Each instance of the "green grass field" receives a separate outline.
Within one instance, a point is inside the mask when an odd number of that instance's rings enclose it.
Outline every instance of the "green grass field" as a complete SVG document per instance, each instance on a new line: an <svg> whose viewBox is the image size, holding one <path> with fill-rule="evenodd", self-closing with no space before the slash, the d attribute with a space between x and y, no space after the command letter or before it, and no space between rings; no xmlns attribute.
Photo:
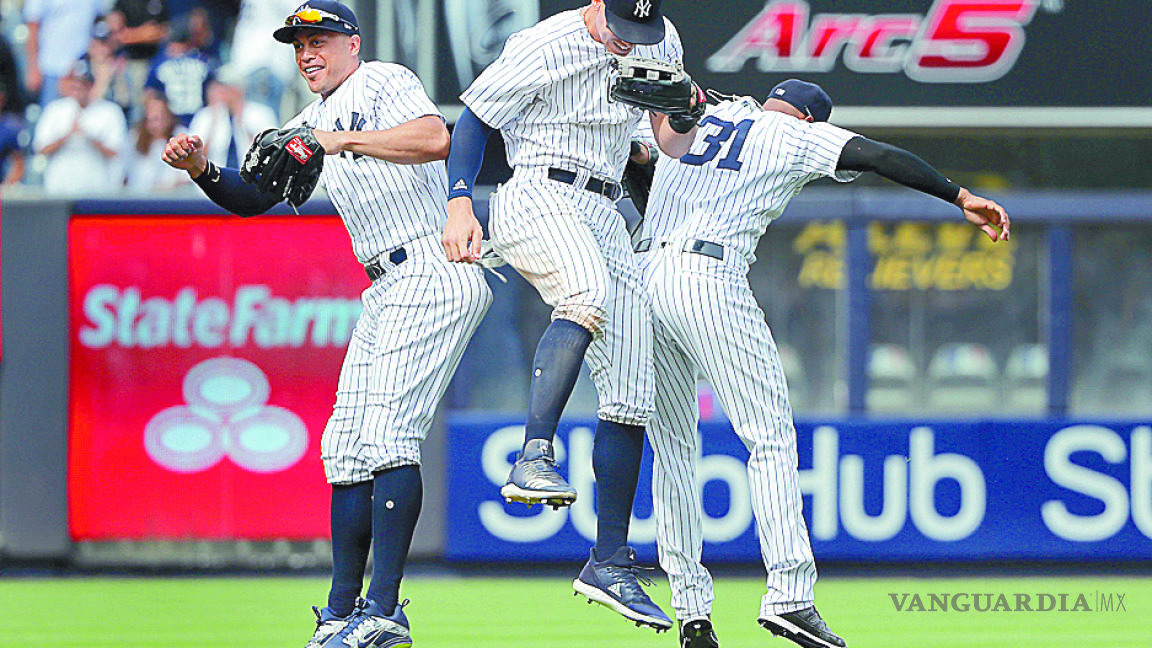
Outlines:
<svg viewBox="0 0 1152 648"><path fill-rule="evenodd" d="M1152 646L1152 578L1082 576L1043 578L823 578L817 586L817 603L829 624L855 648L881 647L998 648L1009 646L1089 648L1093 647ZM28 648L302 648L313 628L309 606L323 602L327 580L313 577L163 578L75 578L0 578L0 646ZM568 578L495 578L414 576L405 581L402 594L413 601L407 609L416 646L423 648L559 648L676 646L675 632L659 635L629 624L608 609L572 596ZM760 646L788 648L794 644L770 636L755 623L762 583L759 579L718 577L714 622L723 648ZM1058 609L1051 611L930 611L930 594L992 594L986 607L994 607L999 593L1014 607L1017 593L1029 595L1031 607L1037 607L1041 594L1051 594ZM898 611L890 594L905 595L905 610L918 593L926 611ZM1068 609L1082 593L1093 611L1059 611L1059 594L1064 593ZM1112 607L1119 608L1118 594L1124 594L1122 609L1100 612L1098 593L1112 594ZM669 594L665 580L649 592L667 610Z"/></svg>

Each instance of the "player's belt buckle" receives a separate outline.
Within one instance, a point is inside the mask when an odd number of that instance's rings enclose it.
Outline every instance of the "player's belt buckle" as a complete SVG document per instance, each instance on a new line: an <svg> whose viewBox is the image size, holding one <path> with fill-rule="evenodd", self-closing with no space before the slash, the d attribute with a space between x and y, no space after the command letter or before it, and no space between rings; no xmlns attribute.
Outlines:
<svg viewBox="0 0 1152 648"><path fill-rule="evenodd" d="M605 197L613 201L620 200L623 190L620 184L613 181L590 177L583 188L588 191ZM551 167L548 170L547 178L568 184L575 184L577 177L576 173L568 170Z"/></svg>
<svg viewBox="0 0 1152 648"><path fill-rule="evenodd" d="M722 245L707 241L695 239L688 239L682 248L684 252L690 252L710 257L719 260L724 260L724 249Z"/></svg>
<svg viewBox="0 0 1152 648"><path fill-rule="evenodd" d="M369 278L373 282L386 274L389 269L398 265L407 259L407 253L404 247L399 247L387 254L386 258L383 252L364 265L366 273ZM381 262L382 257L387 259L391 266L384 266Z"/></svg>

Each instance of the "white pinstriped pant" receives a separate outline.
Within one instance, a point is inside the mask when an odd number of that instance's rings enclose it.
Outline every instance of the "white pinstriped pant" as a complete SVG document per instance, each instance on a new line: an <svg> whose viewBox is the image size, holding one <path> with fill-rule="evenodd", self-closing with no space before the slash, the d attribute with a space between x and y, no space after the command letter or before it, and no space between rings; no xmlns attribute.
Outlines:
<svg viewBox="0 0 1152 648"><path fill-rule="evenodd" d="M710 614L714 597L711 575L701 563L703 539L701 497L696 468L700 452L697 425L699 417L696 382L700 373L710 382L737 434L750 453L747 468L753 510L767 574L766 591L760 606L760 617L793 611L811 605L816 572L798 485L796 435L783 371L773 336L746 280L747 262L729 249L724 261L682 250L683 240L638 255L652 302L654 325L654 362L657 379L656 412L647 432L654 451L653 492L660 563L669 576L674 610L681 621Z"/></svg>
<svg viewBox="0 0 1152 648"><path fill-rule="evenodd" d="M599 396L598 418L629 425L645 425L653 409L654 385L651 357L651 312L623 218L610 200L578 187L548 179L546 167L517 167L512 178L491 195L490 202L489 233L493 248L537 290L545 302L553 307L552 319L569 319L593 331L594 338L584 357ZM587 174L580 172L576 183L586 183Z"/></svg>
<svg viewBox="0 0 1152 648"><path fill-rule="evenodd" d="M404 244L408 258L371 284L362 294L363 310L357 322L341 370L334 408L321 439L321 454L329 484L359 483L371 479L374 472L403 465L420 465L420 444L426 437L439 402L458 365L469 340L492 302L492 295L479 267L448 262L437 233Z"/></svg>

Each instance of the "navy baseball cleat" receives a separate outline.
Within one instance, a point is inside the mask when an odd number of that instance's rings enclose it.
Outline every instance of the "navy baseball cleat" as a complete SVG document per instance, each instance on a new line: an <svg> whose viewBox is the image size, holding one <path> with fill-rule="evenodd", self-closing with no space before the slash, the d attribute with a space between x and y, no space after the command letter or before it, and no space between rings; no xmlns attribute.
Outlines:
<svg viewBox="0 0 1152 648"><path fill-rule="evenodd" d="M596 562L594 548L590 553L590 558L573 584L576 593L585 595L590 603L594 601L610 608L632 621L638 626L645 625L655 628L657 632L666 631L674 625L669 618L649 597L640 584L652 585L652 581L638 574L640 568L634 565L635 551L630 547L621 547L610 559Z"/></svg>
<svg viewBox="0 0 1152 648"><path fill-rule="evenodd" d="M708 619L697 619L686 623L680 622L680 648L719 648L719 643L711 623Z"/></svg>
<svg viewBox="0 0 1152 648"><path fill-rule="evenodd" d="M532 439L527 443L514 464L506 484L501 489L501 495L509 502L515 501L527 504L543 503L551 506L555 509L573 504L577 497L577 493L558 472L552 446L548 440Z"/></svg>
<svg viewBox="0 0 1152 648"><path fill-rule="evenodd" d="M409 601L399 603L389 615L376 602L365 599L358 599L356 611L352 614L344 628L332 638L326 648L410 648L412 644L409 628L409 623L402 609Z"/></svg>
<svg viewBox="0 0 1152 648"><path fill-rule="evenodd" d="M771 615L759 619L760 624L775 635L782 636L805 648L845 648L846 642L830 630L813 605L797 611L776 615Z"/></svg>
<svg viewBox="0 0 1152 648"><path fill-rule="evenodd" d="M316 618L316 630L304 648L331 648L337 644L333 643L330 647L329 640L339 633L347 624L352 615L344 616L339 616L328 607L321 608L313 607Z"/></svg>

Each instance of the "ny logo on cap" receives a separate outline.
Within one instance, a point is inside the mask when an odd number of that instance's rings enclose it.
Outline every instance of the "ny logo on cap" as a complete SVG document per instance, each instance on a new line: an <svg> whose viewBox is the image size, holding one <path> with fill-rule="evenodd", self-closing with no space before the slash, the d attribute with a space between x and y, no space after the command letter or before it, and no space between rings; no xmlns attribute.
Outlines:
<svg viewBox="0 0 1152 648"><path fill-rule="evenodd" d="M651 0L638 0L634 10L634 15L641 18L648 17L651 10Z"/></svg>

